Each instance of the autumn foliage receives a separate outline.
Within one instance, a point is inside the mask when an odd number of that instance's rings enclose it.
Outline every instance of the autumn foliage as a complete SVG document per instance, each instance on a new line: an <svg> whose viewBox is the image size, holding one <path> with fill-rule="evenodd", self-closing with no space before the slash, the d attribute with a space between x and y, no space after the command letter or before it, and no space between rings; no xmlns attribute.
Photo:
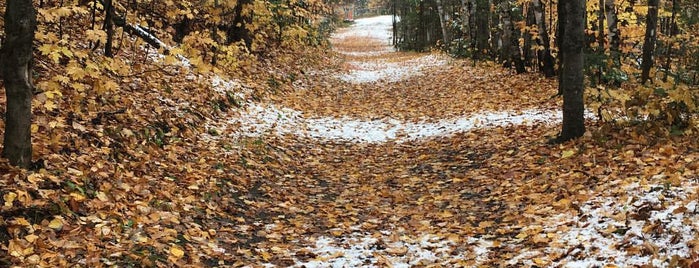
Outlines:
<svg viewBox="0 0 699 268"><path fill-rule="evenodd" d="M310 117L439 121L444 118L467 117L482 111L557 110L556 82L534 73L518 75L496 63L448 59L405 79L364 83L343 82L334 75L350 69L348 56L330 52L327 38L333 21L323 17L331 8L321 1L114 1L112 57L104 55L107 37L105 0L85 1L34 1L39 13L35 44L33 118L34 163L30 170L19 169L0 159L0 266L95 267L239 266L269 264L285 267L303 261L330 259L307 249L319 237L341 238L358 232L382 239L372 246L394 256L406 256L407 248L391 246L392 242L418 238L427 232L452 245L443 262L420 262L416 266L442 265L450 267L562 265L577 258L605 253L598 243L561 243L562 232L588 224L597 200L618 200L606 217L616 224L599 231L601 238L617 239L610 247L671 265L690 265L699 251L697 238L685 239L681 230L667 228L653 213L677 205L672 214L696 234L696 212L687 209L698 193L681 188L698 178L699 156L695 122L677 130L638 120L608 123L627 114L668 121L684 118L686 110L671 114L669 97L683 102L693 112L693 86L672 80L657 83L661 89L624 83L619 91L600 84L588 90L588 100L603 118L587 124L589 130L581 139L558 145L546 145L545 140L556 135L558 127L543 123L484 127L470 132L407 142L362 143L266 133L257 136L235 135L238 126L225 123L251 102L270 103L298 109ZM639 201L625 190L631 187L644 193L682 193L686 198L676 203ZM671 255L645 237L682 239L690 256ZM425 55L403 52L354 58L401 64ZM381 45L358 37L333 46L366 53ZM490 240L488 255L478 256L474 237ZM376 255L372 264L389 266L389 258ZM626 233L634 225L648 235ZM539 252L519 260L520 252ZM5 107L4 94L0 94L0 113ZM430 61L447 57L435 54ZM552 246L563 251L544 251ZM680 57L671 64L680 67Z"/></svg>

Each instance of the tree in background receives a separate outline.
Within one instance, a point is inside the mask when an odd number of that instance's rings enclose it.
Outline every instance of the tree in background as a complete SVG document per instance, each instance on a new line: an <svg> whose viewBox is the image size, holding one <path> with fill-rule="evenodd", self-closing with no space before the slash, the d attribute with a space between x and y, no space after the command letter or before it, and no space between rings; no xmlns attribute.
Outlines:
<svg viewBox="0 0 699 268"><path fill-rule="evenodd" d="M2 45L2 73L6 89L7 103L7 110L5 116L5 131L2 156L8 159L11 164L26 168L30 167L32 156L31 131L31 102L33 94L32 73L32 51L35 31L37 27L36 12L31 0L7 0L7 5L4 17L5 23L5 38Z"/></svg>
<svg viewBox="0 0 699 268"><path fill-rule="evenodd" d="M643 46L643 52L641 68L642 72L641 77L641 84L645 83L646 81L650 79L650 72L653 65L653 55L656 41L657 37L657 30L658 12L659 0L648 0L648 13L646 19L646 29L644 41Z"/></svg>

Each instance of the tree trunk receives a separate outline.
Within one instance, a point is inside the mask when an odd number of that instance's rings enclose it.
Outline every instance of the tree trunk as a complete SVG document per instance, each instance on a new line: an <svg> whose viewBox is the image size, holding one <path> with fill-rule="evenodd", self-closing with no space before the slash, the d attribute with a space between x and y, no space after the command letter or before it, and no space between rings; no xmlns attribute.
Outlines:
<svg viewBox="0 0 699 268"><path fill-rule="evenodd" d="M478 21L477 12L478 0L467 0L471 2L471 7L469 11L469 18L470 16L469 23L470 27L471 47L470 45L472 54L473 53L472 57L475 59L477 58L477 44L476 40L478 35L477 25L478 25L477 19Z"/></svg>
<svg viewBox="0 0 699 268"><path fill-rule="evenodd" d="M105 46L104 55L108 57L113 57L112 46L113 48L113 37L114 33L113 20L114 10L112 0L105 0L105 16L104 27L103 27L107 34L106 39Z"/></svg>
<svg viewBox="0 0 699 268"><path fill-rule="evenodd" d="M558 24L556 34L556 44L559 49L558 60L559 78L559 82L562 78L562 65L565 60L564 57L565 57L564 53L561 53L562 45L565 34L567 20L567 16L566 12L565 3L566 0L559 0L557 5L558 21L557 19ZM559 86L559 90L558 95L562 94Z"/></svg>
<svg viewBox="0 0 699 268"><path fill-rule="evenodd" d="M489 50L489 45L488 40L490 36L489 24L490 16L490 6L488 0L476 0L476 14L477 16L476 21L477 25L476 44L476 50L475 55L482 55L484 59Z"/></svg>
<svg viewBox="0 0 699 268"><path fill-rule="evenodd" d="M509 68L512 66L511 56L512 46L512 31L510 31L512 24L509 12L510 7L509 2L506 0L500 3L499 7L500 19L500 23L502 26L502 33L500 37L501 42L500 51L500 57L504 67Z"/></svg>
<svg viewBox="0 0 699 268"><path fill-rule="evenodd" d="M555 62L550 49L550 41L546 24L544 17L544 7L540 0L533 0L532 2L534 10L535 19L536 21L539 34L540 41L539 45L543 46L544 50L537 51L537 55L538 57L541 70L546 77L551 77L555 76L554 63Z"/></svg>
<svg viewBox="0 0 699 268"><path fill-rule="evenodd" d="M583 47L585 43L584 30L585 24L584 22L586 5L584 0L561 0L559 9L563 9L565 16L565 22L559 18L559 22L564 24L563 33L561 36L560 49L562 55L561 70L561 74L559 82L559 90L563 96L563 114L562 131L555 141L558 142L564 142L581 136L585 133L583 90L584 90L583 67L584 58L583 53Z"/></svg>
<svg viewBox="0 0 699 268"><path fill-rule="evenodd" d="M440 25L443 41L445 46L446 46L450 43L450 39L449 32L447 24L444 10L443 1L441 0L436 0L437 7Z"/></svg>
<svg viewBox="0 0 699 268"><path fill-rule="evenodd" d="M512 19L512 4L506 0L501 2L500 7L500 16L502 23L502 29L503 31L501 37L502 42L501 55L503 62L503 66L509 68L514 65L517 73L520 74L525 72L524 64L521 57L517 32L516 33Z"/></svg>
<svg viewBox="0 0 699 268"><path fill-rule="evenodd" d="M676 17L678 11L679 5L679 0L672 0L672 13L669 24L669 36L671 37L667 46L666 60L664 64L663 69L665 69L665 73L663 79L665 83L671 68L672 56L672 48L674 44L674 36L678 34L677 32Z"/></svg>
<svg viewBox="0 0 699 268"><path fill-rule="evenodd" d="M642 71L641 78L641 83L643 84L650 79L650 71L652 67L653 63L653 53L654 51L657 33L658 6L659 0L648 0L648 12L646 20L646 31L644 39L642 59L641 67Z"/></svg>
<svg viewBox="0 0 699 268"><path fill-rule="evenodd" d="M469 0L461 0L461 6L462 12L461 10L462 21L461 30L464 36L462 37L466 40L470 40L471 37L470 32L470 25L469 23L470 19L470 15L471 9Z"/></svg>
<svg viewBox="0 0 699 268"><path fill-rule="evenodd" d="M32 156L31 131L31 101L33 93L33 86L31 81L32 55L34 35L37 26L35 10L31 0L6 0L5 23L5 37L2 48L2 73L6 89L7 109L5 116L5 129L2 156L8 159L11 164L25 168L30 168Z"/></svg>
<svg viewBox="0 0 699 268"><path fill-rule="evenodd" d="M533 59L532 52L532 40L533 38L530 30L528 30L523 33L524 42L522 50L523 50L523 56L526 66L532 66ZM529 27L536 24L533 8L530 7L526 9L525 19L527 27Z"/></svg>
<svg viewBox="0 0 699 268"><path fill-rule="evenodd" d="M610 49L610 54L613 60L616 65L620 65L620 52L619 48L620 44L620 37L619 30L617 26L618 19L615 5L615 0L605 0L605 7L607 23L609 43Z"/></svg>
<svg viewBox="0 0 699 268"><path fill-rule="evenodd" d="M605 48L604 22L605 20L605 0L599 0L598 22L598 34L597 39L598 43L599 51L604 52Z"/></svg>

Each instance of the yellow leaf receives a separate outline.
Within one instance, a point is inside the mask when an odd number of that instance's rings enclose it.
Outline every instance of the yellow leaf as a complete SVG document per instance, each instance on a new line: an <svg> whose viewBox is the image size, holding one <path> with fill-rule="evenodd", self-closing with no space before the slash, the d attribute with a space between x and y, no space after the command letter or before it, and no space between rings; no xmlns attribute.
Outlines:
<svg viewBox="0 0 699 268"><path fill-rule="evenodd" d="M561 158L567 158L572 156L576 153L575 152L574 150L565 150L567 151L563 151L562 154Z"/></svg>
<svg viewBox="0 0 699 268"><path fill-rule="evenodd" d="M100 191L99 190L96 194L96 196L99 200L104 202L108 201L108 198L104 192Z"/></svg>
<svg viewBox="0 0 699 268"><path fill-rule="evenodd" d="M60 217L56 217L52 220L51 220L48 226L48 227L53 229L57 231L60 231L63 227L62 219Z"/></svg>
<svg viewBox="0 0 699 268"><path fill-rule="evenodd" d="M14 223L22 226L29 226L31 225L25 218L21 217L14 219Z"/></svg>
<svg viewBox="0 0 699 268"><path fill-rule="evenodd" d="M4 195L5 204L3 205L6 207L12 207L13 203L17 196L17 194L13 192L11 192Z"/></svg>
<svg viewBox="0 0 699 268"><path fill-rule="evenodd" d="M48 100L44 103L44 107L48 110L53 110L57 107L55 103L51 100Z"/></svg>
<svg viewBox="0 0 699 268"><path fill-rule="evenodd" d="M38 239L38 236L33 234L28 234L30 235L25 236L25 240L26 240L31 243L32 243Z"/></svg>
<svg viewBox="0 0 699 268"><path fill-rule="evenodd" d="M491 221L483 221L485 222L480 222L479 224L479 228L487 228L493 226L495 222Z"/></svg>
<svg viewBox="0 0 699 268"><path fill-rule="evenodd" d="M544 266L548 263L546 261L539 258L534 258L533 260L535 264L537 264L539 266Z"/></svg>
<svg viewBox="0 0 699 268"><path fill-rule="evenodd" d="M174 246L170 248L170 254L175 257L178 258L182 258L184 255L184 251L180 248L176 246Z"/></svg>
<svg viewBox="0 0 699 268"><path fill-rule="evenodd" d="M260 254L263 259L263 260L268 261L271 257L272 256L268 253L263 251L263 252L260 253Z"/></svg>
<svg viewBox="0 0 699 268"><path fill-rule="evenodd" d="M74 199L72 200L78 201L82 201L86 199L87 198L83 195L79 193L75 192L71 193L70 196Z"/></svg>
<svg viewBox="0 0 699 268"><path fill-rule="evenodd" d="M518 239L524 239L529 236L528 235L527 233L523 231L524 232L520 232L516 237Z"/></svg>

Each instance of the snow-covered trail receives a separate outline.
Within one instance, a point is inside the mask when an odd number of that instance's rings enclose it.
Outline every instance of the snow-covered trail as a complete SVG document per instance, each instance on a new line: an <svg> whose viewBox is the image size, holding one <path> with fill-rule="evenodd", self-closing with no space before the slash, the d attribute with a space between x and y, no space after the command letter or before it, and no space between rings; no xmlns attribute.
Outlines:
<svg viewBox="0 0 699 268"><path fill-rule="evenodd" d="M240 115L231 119L225 124L217 126L223 134L232 132L240 136L255 136L267 134L284 135L288 134L317 139L375 143L393 141L399 142L445 136L480 128L513 125L528 125L540 123L556 123L561 121L560 111L543 110L507 111L485 111L463 117L451 118L431 118L427 120L419 118L407 121L390 118L383 118L376 120L368 120L355 118L317 117L307 116L301 111L277 105L260 103L249 103ZM350 27L341 30L332 37L335 50L348 56L347 64L351 67L346 72L334 74L336 78L353 84L396 82L423 74L427 69L448 64L448 57L436 54L417 54L406 57L400 57L400 61L391 60L391 53L397 53L391 45L391 34L392 16L379 16L377 17L359 19ZM225 126L236 126L234 129Z"/></svg>

